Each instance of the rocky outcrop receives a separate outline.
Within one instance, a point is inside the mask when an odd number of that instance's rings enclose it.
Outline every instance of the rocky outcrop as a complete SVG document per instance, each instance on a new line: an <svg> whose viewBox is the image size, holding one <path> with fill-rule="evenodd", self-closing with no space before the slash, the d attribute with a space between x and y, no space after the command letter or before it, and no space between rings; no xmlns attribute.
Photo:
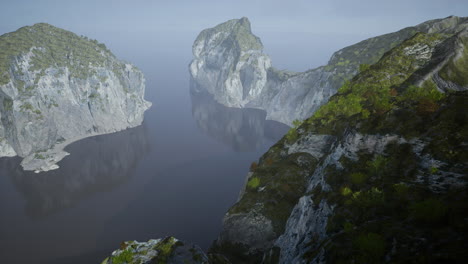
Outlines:
<svg viewBox="0 0 468 264"><path fill-rule="evenodd" d="M119 249L112 252L111 256L107 257L101 264L118 264L122 263L131 264L149 264L154 263L177 264L181 263L192 264L216 264L231 263L223 257L218 255L212 254L207 255L196 245L187 244L173 237L168 237L163 239L153 239L146 242L128 241L122 243Z"/></svg>
<svg viewBox="0 0 468 264"><path fill-rule="evenodd" d="M202 31L197 38L193 46L193 53L195 58L190 65L190 72L198 86L214 96L215 100L229 107L243 107L249 102L260 94L267 81L267 71L271 66L270 60L268 56L262 53L263 46L259 38L251 34L250 23L246 17L239 20L231 20L216 27Z"/></svg>
<svg viewBox="0 0 468 264"><path fill-rule="evenodd" d="M142 124L144 111L152 104L144 100L145 81L142 72L132 65L118 60L104 45L47 24L36 24L37 25L22 28L14 32L0 36L0 45L2 49L0 56L0 156L19 156L24 158L22 165L25 170L45 171L58 168L56 163L68 154L62 149L71 142L94 135L110 133Z"/></svg>
<svg viewBox="0 0 468 264"><path fill-rule="evenodd" d="M327 65L301 73L296 73L278 70L272 67L270 58L262 52L263 47L259 38L252 34L250 24L247 18L225 22L215 27L202 31L193 44L193 50L194 58L189 67L191 75L198 85L193 91L198 92L203 91L212 94L217 102L230 107L259 108L267 111L267 119L281 122L290 126L294 120L303 120L309 117L334 94L345 81L351 79L359 70L360 65L372 64L378 61L384 53L418 32L452 34L468 27L468 18L449 17L447 18L428 21L416 26L406 28L396 32L369 39L335 52Z"/></svg>
<svg viewBox="0 0 468 264"><path fill-rule="evenodd" d="M468 63L468 29L452 34L418 33L394 47L375 63L364 69L345 85L309 118L291 130L263 156L252 170L239 200L226 214L221 235L212 250L227 256L234 262L246 263L391 263L424 261L430 263L455 263L464 261L468 234L465 223L468 216L466 203L468 182L468 158L466 154L468 123L465 106L468 102ZM450 18L432 23L444 25L457 18ZM436 30L425 28L429 32L440 32L441 27L437 25Z"/></svg>

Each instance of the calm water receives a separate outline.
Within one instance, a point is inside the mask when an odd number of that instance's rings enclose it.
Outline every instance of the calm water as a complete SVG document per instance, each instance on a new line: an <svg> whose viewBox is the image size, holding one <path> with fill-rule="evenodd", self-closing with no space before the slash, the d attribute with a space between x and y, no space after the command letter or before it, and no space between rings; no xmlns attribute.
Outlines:
<svg viewBox="0 0 468 264"><path fill-rule="evenodd" d="M163 42L155 38L149 42L140 36L141 41L130 51L127 46L131 41L118 39L109 45L118 55L130 60L144 72L147 80L147 98L154 106L147 112L142 126L117 133L85 139L66 147L71 154L59 163L60 169L46 173L35 174L21 170L19 158L0 158L0 263L50 263L55 264L82 263L98 263L124 240L145 240L172 235L207 249L220 231L222 218L225 212L236 200L251 162L256 160L286 132L286 126L265 120L265 113L257 110L230 109L215 103L208 98L190 95L189 89L190 81L187 66L191 59L191 44L195 36L165 38Z"/></svg>

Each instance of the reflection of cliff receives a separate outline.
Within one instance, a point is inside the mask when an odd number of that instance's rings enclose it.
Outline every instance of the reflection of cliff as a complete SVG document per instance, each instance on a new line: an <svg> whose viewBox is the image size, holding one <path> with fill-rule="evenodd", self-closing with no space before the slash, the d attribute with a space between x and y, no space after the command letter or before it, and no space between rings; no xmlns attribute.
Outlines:
<svg viewBox="0 0 468 264"><path fill-rule="evenodd" d="M60 169L38 174L28 171L23 171L17 158L0 160L0 166L11 178L18 190L25 196L27 213L34 217L41 217L76 205L79 201L97 193L109 190L125 182L132 176L132 172L140 159L149 151L147 129L144 125L116 133L84 139L68 146L65 151L73 153L60 162Z"/></svg>
<svg viewBox="0 0 468 264"><path fill-rule="evenodd" d="M281 123L274 121L269 121L265 120L266 116L266 112L262 110L242 108L233 108L227 107L215 101L210 95L191 92L192 108L192 115L200 129L210 136L230 146L236 151L250 151L255 150L261 146L266 139L276 141L280 139L287 131L289 127ZM196 85L192 80L190 85Z"/></svg>

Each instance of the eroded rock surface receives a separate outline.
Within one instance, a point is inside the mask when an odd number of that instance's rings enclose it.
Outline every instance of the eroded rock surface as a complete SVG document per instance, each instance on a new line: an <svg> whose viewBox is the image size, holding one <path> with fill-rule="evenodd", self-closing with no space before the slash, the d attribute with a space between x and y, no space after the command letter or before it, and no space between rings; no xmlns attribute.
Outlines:
<svg viewBox="0 0 468 264"><path fill-rule="evenodd" d="M0 36L0 45L2 49L0 56L0 157L17 155L24 158L22 165L25 170L45 171L58 168L56 163L69 154L62 150L68 144L83 138L95 135L115 132L140 125L143 120L143 114L152 104L144 100L145 80L142 72L132 65L118 60L103 44L58 28L43 23L21 28L17 31Z"/></svg>

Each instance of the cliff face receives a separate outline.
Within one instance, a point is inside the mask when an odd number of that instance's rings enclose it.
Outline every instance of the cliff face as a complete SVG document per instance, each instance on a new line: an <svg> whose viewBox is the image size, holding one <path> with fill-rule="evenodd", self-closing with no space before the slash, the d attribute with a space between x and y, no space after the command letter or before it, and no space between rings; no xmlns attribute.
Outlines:
<svg viewBox="0 0 468 264"><path fill-rule="evenodd" d="M62 150L69 143L88 136L114 132L142 124L144 111L152 105L144 99L144 76L137 68L130 64L119 61L104 45L47 24L36 24L36 25L22 28L14 32L0 36L1 51L0 56L0 156L17 156L24 157L22 165L25 170L47 170L57 168L56 163L68 154Z"/></svg>
<svg viewBox="0 0 468 264"><path fill-rule="evenodd" d="M433 33L455 33L468 27L468 18L449 17L444 19L432 20L413 27L409 27L396 32L369 39L335 52L327 65L301 73L296 73L285 71L280 71L272 67L269 57L262 52L263 47L259 39L252 34L249 21L245 18L238 20L231 20L213 28L202 31L194 43L193 48L194 59L190 65L190 73L198 85L197 91L205 91L213 95L218 102L230 107L243 107L264 109L267 113L267 119L282 122L290 126L294 120L303 120L309 117L336 92L339 87L357 73L361 64L372 64L378 61L384 53L418 32Z"/></svg>
<svg viewBox="0 0 468 264"><path fill-rule="evenodd" d="M212 250L225 255L234 263L412 263L416 262L437 263L455 263L466 261L465 249L468 244L467 211L468 158L467 154L468 120L465 109L468 102L468 33L466 29L456 33L439 29L449 22L443 22L427 32L433 33L418 33L392 48L374 64L367 67L340 88L334 96L301 124L297 124L252 167L246 187L239 200L226 214L221 235Z"/></svg>
<svg viewBox="0 0 468 264"><path fill-rule="evenodd" d="M193 53L195 58L190 65L190 72L199 88L204 89L214 96L215 100L229 107L243 107L249 102L260 94L265 86L267 81L267 69L271 67L270 60L268 56L262 53L263 46L259 38L251 34L250 23L246 17L239 20L231 20L219 25L215 28L207 29L201 32L193 45Z"/></svg>
<svg viewBox="0 0 468 264"><path fill-rule="evenodd" d="M465 18L450 17L442 20L435 20L394 33L365 41L336 53L331 60L333 71L324 67L301 74L279 72L272 68L267 68L267 85L279 92L282 86L269 85L291 82L305 76L328 72L330 85L344 84L304 122L294 122L294 127L252 166L238 201L228 211L223 220L223 230L207 255L194 250L200 263L465 263L468 243L468 209L467 200L468 168L468 117L466 111L468 100L468 32ZM163 240L155 240L141 245L133 242L125 243L121 250L116 251L103 263L112 263L114 257L120 261L123 251L129 262L149 256L153 258L162 252L156 246ZM206 89L199 83L191 88L194 93L209 92L213 94L225 84L213 85L207 77ZM172 257L177 240L168 237L163 243ZM204 57L192 75L197 80L197 73L206 78ZM343 61L340 56L359 55L359 60ZM262 90L267 96L260 100L268 101L277 95ZM233 27L238 21L231 21L216 28ZM204 38L213 30L208 30L199 37ZM210 69L212 75L221 78L214 69ZM165 256L166 263L178 263ZM347 82L350 77L359 68L359 73ZM257 99L244 103L245 108Z"/></svg>

